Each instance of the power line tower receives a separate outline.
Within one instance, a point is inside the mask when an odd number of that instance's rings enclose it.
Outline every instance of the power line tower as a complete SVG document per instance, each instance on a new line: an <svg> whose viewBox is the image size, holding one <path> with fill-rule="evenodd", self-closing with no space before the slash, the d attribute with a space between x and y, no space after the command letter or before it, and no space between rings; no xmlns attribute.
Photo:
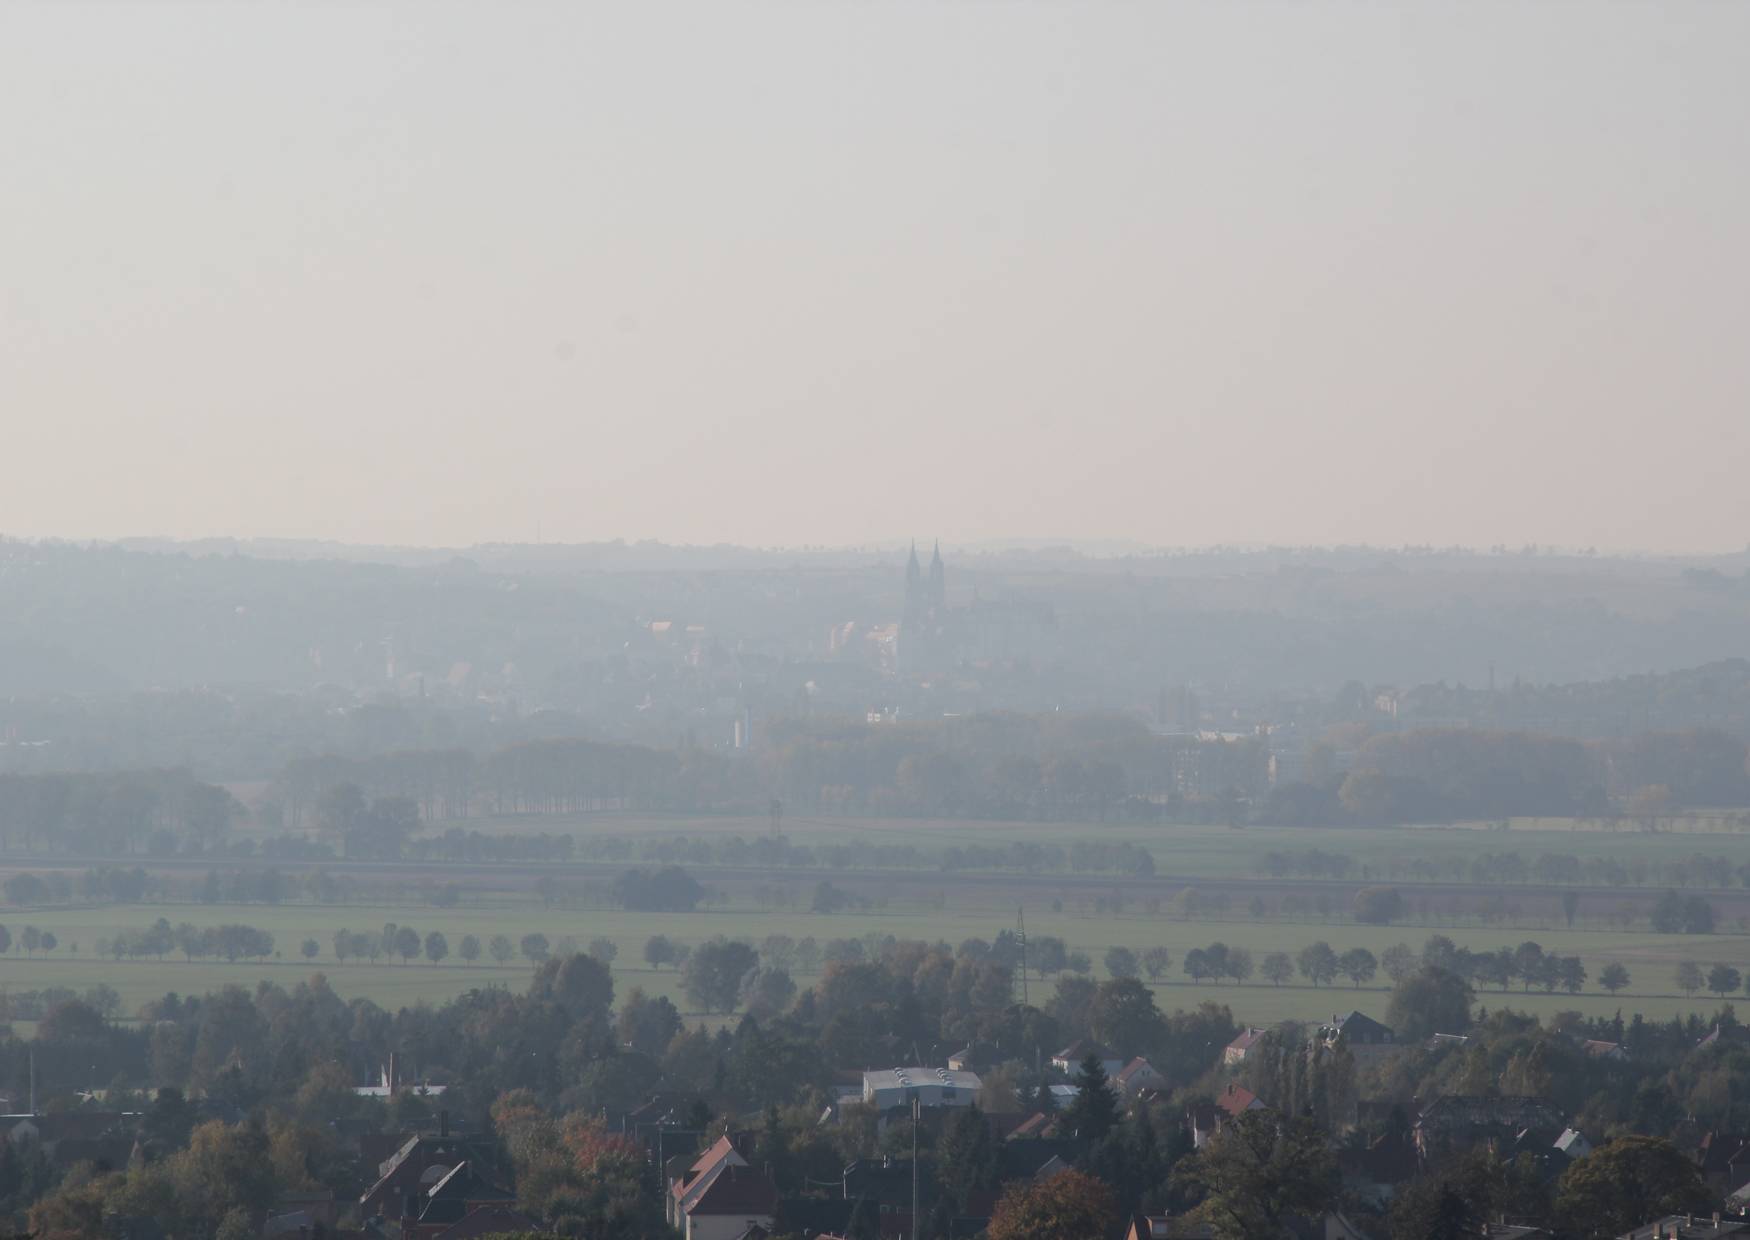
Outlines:
<svg viewBox="0 0 1750 1240"><path fill-rule="evenodd" d="M1017 915L1017 930L1016 935L1019 952L1019 966L1023 1006L1028 1006L1027 957L1026 949L1027 943L1024 922L1024 906L1018 906Z"/></svg>

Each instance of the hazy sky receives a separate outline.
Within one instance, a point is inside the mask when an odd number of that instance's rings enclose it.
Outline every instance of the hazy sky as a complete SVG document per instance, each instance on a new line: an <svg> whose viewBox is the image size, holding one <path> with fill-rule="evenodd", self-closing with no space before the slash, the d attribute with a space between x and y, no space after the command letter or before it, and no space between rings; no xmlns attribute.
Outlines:
<svg viewBox="0 0 1750 1240"><path fill-rule="evenodd" d="M1728 549L1750 541L1750 4L1713 4L761 3L28 3L0 2L0 532L29 535L244 534L435 544L626 537L781 544L1018 537L1125 538L1157 543L1370 541Z"/></svg>

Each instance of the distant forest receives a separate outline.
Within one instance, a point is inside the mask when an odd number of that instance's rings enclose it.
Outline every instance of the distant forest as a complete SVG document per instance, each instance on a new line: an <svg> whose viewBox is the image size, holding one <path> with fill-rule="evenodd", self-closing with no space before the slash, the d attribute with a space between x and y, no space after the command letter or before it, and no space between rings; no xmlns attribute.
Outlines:
<svg viewBox="0 0 1750 1240"><path fill-rule="evenodd" d="M290 761L258 793L255 825L293 833L320 832L356 856L399 856L404 842L428 825L483 816L544 817L610 809L773 816L775 826L785 814L1103 822L1253 822L1295 826L1368 825L1542 816L1614 817L1651 829L1684 809L1750 809L1746 742L1717 728L1643 734L1618 740L1584 741L1506 730L1432 729L1375 735L1350 755L1316 744L1298 780L1272 782L1267 740L1159 736L1134 719L1108 715L992 715L917 724L782 721L758 752L729 754L576 740L524 741L479 755L465 748L416 749L358 758L328 756ZM231 792L178 770L152 772L0 774L0 846L95 856L208 850L223 843L249 812Z"/></svg>

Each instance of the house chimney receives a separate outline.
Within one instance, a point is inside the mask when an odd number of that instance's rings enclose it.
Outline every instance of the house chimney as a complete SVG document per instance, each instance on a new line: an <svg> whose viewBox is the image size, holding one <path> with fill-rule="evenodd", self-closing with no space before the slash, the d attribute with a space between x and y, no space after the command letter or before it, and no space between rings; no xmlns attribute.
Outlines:
<svg viewBox="0 0 1750 1240"><path fill-rule="evenodd" d="M388 1062L385 1074L384 1086L392 1094L398 1090L399 1085L397 1052L390 1050Z"/></svg>

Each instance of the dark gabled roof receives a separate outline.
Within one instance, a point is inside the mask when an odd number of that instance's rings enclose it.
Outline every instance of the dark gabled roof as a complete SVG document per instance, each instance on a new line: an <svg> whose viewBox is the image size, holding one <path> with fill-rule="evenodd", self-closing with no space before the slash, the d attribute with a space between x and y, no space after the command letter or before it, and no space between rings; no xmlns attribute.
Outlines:
<svg viewBox="0 0 1750 1240"><path fill-rule="evenodd" d="M1395 1032L1387 1026L1357 1010L1345 1015L1334 1017L1329 1027L1349 1036L1384 1034L1389 1039L1395 1039Z"/></svg>
<svg viewBox="0 0 1750 1240"><path fill-rule="evenodd" d="M138 1116L116 1111L80 1109L58 1113L4 1117L0 1122L0 1131L8 1134L27 1122L34 1128L41 1143L47 1145L69 1139L96 1140L125 1133L131 1134L137 1126Z"/></svg>
<svg viewBox="0 0 1750 1240"><path fill-rule="evenodd" d="M1465 1095L1446 1095L1435 1099L1423 1108L1417 1127L1424 1130L1447 1131L1470 1128L1509 1129L1515 1132L1529 1128L1552 1128L1558 1131L1568 1125L1565 1111L1546 1099L1521 1096L1494 1097Z"/></svg>
<svg viewBox="0 0 1750 1240"><path fill-rule="evenodd" d="M468 1213L435 1236L433 1240L470 1240L474 1237L503 1233L536 1232L543 1230L540 1221L507 1206L494 1204L482 1206Z"/></svg>
<svg viewBox="0 0 1750 1240"><path fill-rule="evenodd" d="M1088 1142L1069 1138L1042 1138L1035 1140L1005 1143L998 1150L1000 1178L1006 1180L1030 1178L1054 1158L1072 1165L1087 1151Z"/></svg>
<svg viewBox="0 0 1750 1240"><path fill-rule="evenodd" d="M1419 1173L1419 1157L1413 1142L1406 1132L1384 1134L1366 1147L1339 1149L1336 1156L1339 1169L1344 1178L1380 1185L1396 1185L1414 1178Z"/></svg>
<svg viewBox="0 0 1750 1240"><path fill-rule="evenodd" d="M1725 1172L1745 1149L1746 1139L1741 1135L1709 1131L1702 1139L1699 1145L1696 1160L1703 1172L1716 1174Z"/></svg>
<svg viewBox="0 0 1750 1240"><path fill-rule="evenodd" d="M1066 1061L1080 1062L1092 1054L1103 1060L1108 1060L1116 1058L1107 1047L1090 1039L1078 1039L1052 1057Z"/></svg>
<svg viewBox="0 0 1750 1240"><path fill-rule="evenodd" d="M686 1210L689 1215L715 1216L726 1215L771 1215L775 1213L778 1201L776 1189L762 1171L747 1166L732 1165L723 1167L714 1180Z"/></svg>

